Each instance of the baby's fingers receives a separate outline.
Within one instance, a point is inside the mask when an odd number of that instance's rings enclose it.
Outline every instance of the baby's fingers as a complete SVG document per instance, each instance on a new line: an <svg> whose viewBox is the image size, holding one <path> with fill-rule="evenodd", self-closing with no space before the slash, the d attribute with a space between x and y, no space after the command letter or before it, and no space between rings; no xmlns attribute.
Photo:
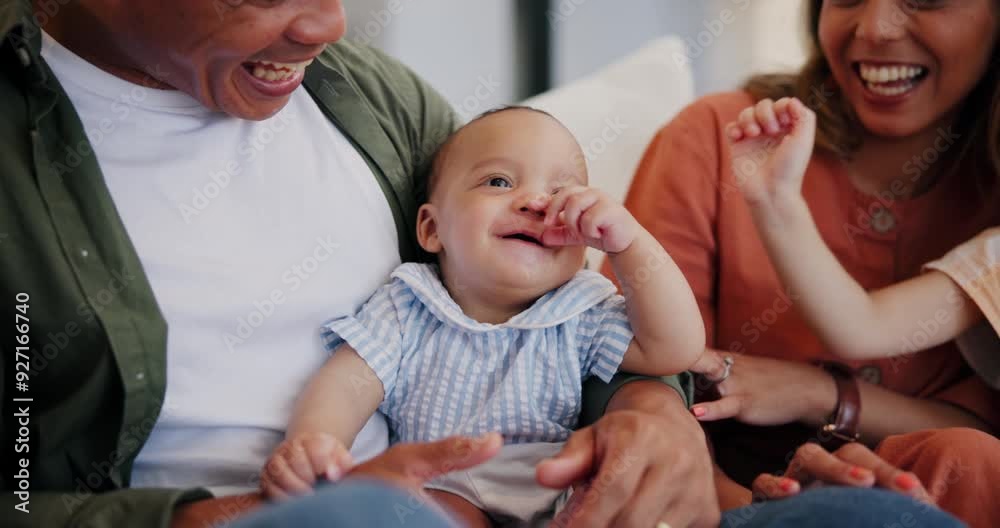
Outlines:
<svg viewBox="0 0 1000 528"><path fill-rule="evenodd" d="M565 225L548 228L541 234L541 242L546 246L563 246L582 245L586 242L576 229L572 229Z"/></svg>
<svg viewBox="0 0 1000 528"><path fill-rule="evenodd" d="M791 113L791 109L798 100L794 98L785 97L780 99L774 103L773 110L777 120L781 126L786 127L791 125L795 116Z"/></svg>
<svg viewBox="0 0 1000 528"><path fill-rule="evenodd" d="M312 487L297 476L284 456L273 456L266 465L261 477L261 486L264 493L269 497L279 500L289 498L294 495L303 495L312 493Z"/></svg>
<svg viewBox="0 0 1000 528"><path fill-rule="evenodd" d="M557 193L553 195L552 199L546 211L544 223L547 227L555 224L559 215L564 209L568 200L573 196L589 189L582 186L574 186L562 189Z"/></svg>
<svg viewBox="0 0 1000 528"><path fill-rule="evenodd" d="M740 114L737 122L742 131L743 136L747 138L753 138L757 137L762 133L762 129L757 120L756 111L755 107L751 106L744 109Z"/></svg>
<svg viewBox="0 0 1000 528"><path fill-rule="evenodd" d="M767 133L771 135L777 134L781 132L781 127L775 114L774 107L774 102L770 99L763 99L756 104L755 109L755 114L758 125Z"/></svg>
<svg viewBox="0 0 1000 528"><path fill-rule="evenodd" d="M329 435L307 438L303 443L304 450L310 459L312 473L317 476L322 476L331 481L336 481L353 467L353 460L348 450L338 439Z"/></svg>

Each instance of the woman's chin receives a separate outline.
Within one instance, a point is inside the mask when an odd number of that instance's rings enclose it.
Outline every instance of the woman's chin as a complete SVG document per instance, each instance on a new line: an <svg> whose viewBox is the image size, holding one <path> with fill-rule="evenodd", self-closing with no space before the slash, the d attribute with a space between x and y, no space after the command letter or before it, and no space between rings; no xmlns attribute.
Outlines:
<svg viewBox="0 0 1000 528"><path fill-rule="evenodd" d="M921 120L919 121L913 119L909 116L889 116L883 115L873 116L861 114L859 117L862 125L868 134L877 137L887 139L903 139L918 135L926 131L932 125Z"/></svg>

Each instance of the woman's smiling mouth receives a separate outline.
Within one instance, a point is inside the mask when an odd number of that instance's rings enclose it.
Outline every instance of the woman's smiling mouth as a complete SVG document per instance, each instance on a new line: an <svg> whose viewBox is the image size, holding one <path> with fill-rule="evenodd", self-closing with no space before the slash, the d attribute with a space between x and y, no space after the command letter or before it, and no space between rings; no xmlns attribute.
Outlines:
<svg viewBox="0 0 1000 528"><path fill-rule="evenodd" d="M916 89L927 78L929 69L921 65L908 63L880 63L859 61L852 64L853 68L866 92L868 94L879 100L900 100Z"/></svg>

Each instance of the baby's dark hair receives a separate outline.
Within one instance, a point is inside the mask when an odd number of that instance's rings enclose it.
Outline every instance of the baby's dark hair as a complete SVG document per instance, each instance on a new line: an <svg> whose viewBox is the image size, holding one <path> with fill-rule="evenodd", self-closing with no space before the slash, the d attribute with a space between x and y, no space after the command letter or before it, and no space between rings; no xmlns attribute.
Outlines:
<svg viewBox="0 0 1000 528"><path fill-rule="evenodd" d="M419 205L428 202L437 183L448 150L456 137L467 127L483 119L496 114L512 110L525 110L542 114L558 121L552 114L540 109L524 105L503 105L486 111L476 116L468 122L460 127L447 137L435 153L432 159L429 172L422 189L418 190L417 196Z"/></svg>

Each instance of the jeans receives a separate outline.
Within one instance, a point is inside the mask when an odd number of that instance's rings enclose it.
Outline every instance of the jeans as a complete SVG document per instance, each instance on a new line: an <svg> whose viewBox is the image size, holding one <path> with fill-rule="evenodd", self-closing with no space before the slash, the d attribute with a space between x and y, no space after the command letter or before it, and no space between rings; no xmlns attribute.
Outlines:
<svg viewBox="0 0 1000 528"><path fill-rule="evenodd" d="M835 487L826 487L806 491L795 497L756 504L724 513L720 528L831 528L835 527L870 528L956 528L964 525L951 516L935 508L920 504L900 494L883 490ZM422 503L421 499L375 481L350 480L318 489L316 494L293 501L267 507L233 524L231 528L314 527L338 528L371 527L444 528L453 526L435 506Z"/></svg>

